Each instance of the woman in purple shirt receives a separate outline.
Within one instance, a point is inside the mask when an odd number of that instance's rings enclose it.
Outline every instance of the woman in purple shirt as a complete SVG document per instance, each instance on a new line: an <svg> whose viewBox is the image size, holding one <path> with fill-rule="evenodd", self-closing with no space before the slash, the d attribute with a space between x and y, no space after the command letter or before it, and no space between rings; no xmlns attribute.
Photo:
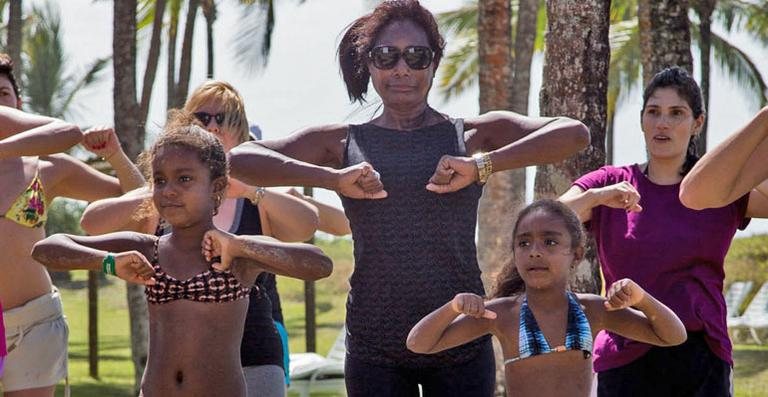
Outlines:
<svg viewBox="0 0 768 397"><path fill-rule="evenodd" d="M746 226L750 217L766 217L768 197L747 193L720 207L701 211L685 208L678 198L681 181L698 159L695 150L695 139L703 124L705 116L699 87L690 75L681 68L673 67L656 74L644 91L641 119L649 162L619 167L607 166L580 177L560 199L575 211L595 237L606 284L622 278L631 278L674 311L682 319L689 337L683 345L672 347L656 347L623 338L610 332L603 332L596 337L594 352L599 396L726 396L731 394L732 348L727 332L725 303L722 292L724 279L724 259L736 230Z"/></svg>

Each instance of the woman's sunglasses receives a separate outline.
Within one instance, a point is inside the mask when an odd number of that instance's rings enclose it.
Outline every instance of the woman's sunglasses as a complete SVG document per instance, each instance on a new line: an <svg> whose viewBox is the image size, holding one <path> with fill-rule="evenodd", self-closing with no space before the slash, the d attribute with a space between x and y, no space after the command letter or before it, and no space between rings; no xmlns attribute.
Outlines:
<svg viewBox="0 0 768 397"><path fill-rule="evenodd" d="M408 67L414 70L422 70L428 68L432 62L434 54L431 48L423 46L409 46L402 50L392 46L379 46L369 50L369 58L377 69L381 69L385 70L394 68L401 56L404 60Z"/></svg>
<svg viewBox="0 0 768 397"><path fill-rule="evenodd" d="M209 125L212 119L216 119L215 120L220 127L223 123L225 118L225 113L220 113L212 114L205 112L195 112L194 115L203 125L205 128Z"/></svg>

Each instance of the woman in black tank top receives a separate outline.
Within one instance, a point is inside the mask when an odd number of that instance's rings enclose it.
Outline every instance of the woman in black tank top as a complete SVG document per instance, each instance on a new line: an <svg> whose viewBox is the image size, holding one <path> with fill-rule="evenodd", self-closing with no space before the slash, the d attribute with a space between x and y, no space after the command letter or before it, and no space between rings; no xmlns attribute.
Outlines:
<svg viewBox="0 0 768 397"><path fill-rule="evenodd" d="M589 141L588 129L580 122L566 118L530 118L503 110L461 120L451 118L429 107L427 97L445 45L433 16L414 0L382 2L373 12L358 19L349 26L338 49L342 73L351 99L364 102L369 80L384 104L382 113L364 125L339 124L306 128L282 139L242 144L231 151L232 175L246 183L263 186L286 185L318 186L339 192L353 233L355 264L347 306L347 352L345 374L349 396L414 396L421 384L424 396L491 396L493 389L494 365L490 339L484 339L431 357L408 352L405 343L409 329L422 317L459 292L483 293L474 240L477 204L482 184L492 172L563 160L584 147Z"/></svg>

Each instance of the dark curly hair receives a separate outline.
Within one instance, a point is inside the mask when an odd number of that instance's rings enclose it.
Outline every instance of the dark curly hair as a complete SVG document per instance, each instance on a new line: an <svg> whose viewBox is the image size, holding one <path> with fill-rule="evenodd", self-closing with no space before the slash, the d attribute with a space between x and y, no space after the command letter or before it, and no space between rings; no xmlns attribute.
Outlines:
<svg viewBox="0 0 768 397"><path fill-rule="evenodd" d="M422 28L426 34L429 45L434 52L433 65L433 70L437 68L442 57L445 44L444 38L439 32L437 23L433 14L422 6L417 0L389 0L381 3L370 13L359 18L348 26L338 47L338 56L342 75L351 101L364 102L370 77L367 66L368 60L368 54L382 30L394 21L408 20Z"/></svg>
<svg viewBox="0 0 768 397"><path fill-rule="evenodd" d="M515 223L512 234L513 236L513 244L515 243L514 238L517 234L519 225L524 218L532 213L539 211L550 214L562 219L571 240L571 249L574 250L585 245L585 233L578 217L568 206L556 200L550 199L543 199L534 202L521 211ZM513 258L512 262L504 268L497 278L497 282L493 294L493 298L511 296L519 294L525 291L525 285L524 281L518 272Z"/></svg>
<svg viewBox="0 0 768 397"><path fill-rule="evenodd" d="M151 165L159 150L164 147L173 146L186 149L196 153L200 161L207 166L210 172L210 180L214 181L222 177L226 177L230 169L223 145L214 135L205 130L191 113L181 110L173 109L168 112L168 120L162 133L152 147L140 155L138 162L151 186L152 176ZM145 202L139 210L139 215L136 220L155 212L150 199ZM224 194L224 188L217 192L216 210L220 204Z"/></svg>
<svg viewBox="0 0 768 397"><path fill-rule="evenodd" d="M17 98L21 98L21 92L13 73L14 63L12 59L8 54L4 53L0 53L0 75L6 76L10 82L13 88L15 94Z"/></svg>
<svg viewBox="0 0 768 397"><path fill-rule="evenodd" d="M649 99L657 89L666 88L674 88L679 96L685 100L691 109L693 114L694 119L705 113L702 94L699 86L693 77L684 69L678 66L673 66L664 69L655 75L644 89L643 98L643 106L641 110L641 117L645 110L645 107ZM697 149L696 140L697 135L693 135L689 141L685 160L680 173L683 177L691 170L700 157Z"/></svg>

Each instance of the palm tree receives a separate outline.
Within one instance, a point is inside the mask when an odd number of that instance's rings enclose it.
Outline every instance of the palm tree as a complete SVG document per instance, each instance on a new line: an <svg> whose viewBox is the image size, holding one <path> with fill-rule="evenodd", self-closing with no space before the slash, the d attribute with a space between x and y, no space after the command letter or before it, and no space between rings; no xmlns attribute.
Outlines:
<svg viewBox="0 0 768 397"><path fill-rule="evenodd" d="M495 109L508 109L527 115L527 100L529 87L530 63L536 29L531 31L528 24L517 25L516 34L512 35L513 18L509 1L500 1L491 6L483 5L483 11L479 12L478 3L469 4L457 10L437 15L443 29L452 35L452 40L459 42L459 49L449 54L443 62L440 84L444 98L449 99L471 85L480 82L480 113ZM510 229L525 200L525 169L494 174L484 189L478 211L478 258L486 286L493 276L509 259L509 236L502 231ZM516 20L537 21L539 0L525 0L519 2ZM482 61L493 55L491 48L495 51L497 59L507 60L508 65L499 65L500 72L485 68L494 61ZM513 51L522 53L519 58ZM478 25L485 28L478 32ZM494 81L494 76L503 78Z"/></svg>
<svg viewBox="0 0 768 397"><path fill-rule="evenodd" d="M22 0L9 0L9 17L6 47L7 51L14 63L16 74L20 75L23 69L21 56L22 46L22 29L23 25L22 10ZM4 9L4 4L0 5L0 10Z"/></svg>
<svg viewBox="0 0 768 397"><path fill-rule="evenodd" d="M643 79L644 86L650 81L654 74L668 66L675 65L682 67L692 73L693 69L693 62L691 52L691 41L688 14L688 0L667 0L663 1L645 0L640 0L638 4L638 17L640 32L640 42L642 51Z"/></svg>
<svg viewBox="0 0 768 397"><path fill-rule="evenodd" d="M207 78L212 79L214 75L214 57L213 34L213 24L217 17L217 6L215 0L202 0L200 4L206 21L206 29L207 61Z"/></svg>
<svg viewBox="0 0 768 397"><path fill-rule="evenodd" d="M59 118L63 118L73 112L71 106L77 93L98 79L99 73L108 64L108 58L96 59L83 75L71 74L65 76L65 67L68 63L64 52L60 30L61 25L60 14L54 3L49 2L42 6L33 6L23 43L26 60L22 75L22 79L25 88L24 93L26 98L25 105L33 112Z"/></svg>
<svg viewBox="0 0 768 397"><path fill-rule="evenodd" d="M589 127L591 134L591 145L583 152L558 164L538 166L534 190L537 198L554 197L563 193L577 177L604 164L605 160L604 143L607 104L606 100L610 51L609 40L610 10L610 0L587 0L576 2L565 0L551 0L547 2L548 28L544 69L544 80L540 97L541 115L565 115L582 121ZM586 260L580 264L570 284L575 290L596 293L600 292L599 269L593 243Z"/></svg>
<svg viewBox="0 0 768 397"><path fill-rule="evenodd" d="M113 94L114 112L114 124L123 148L134 162L144 145L145 126L160 50L160 38L165 7L165 0L158 0L156 12L152 12L152 33L147 64L144 75L141 98L137 98L136 73L137 0L122 0L114 2L113 33L113 58L114 86ZM134 394L138 394L139 386L147 358L148 325L147 308L142 286L134 284L127 284L127 294L131 332L131 350L134 367Z"/></svg>

